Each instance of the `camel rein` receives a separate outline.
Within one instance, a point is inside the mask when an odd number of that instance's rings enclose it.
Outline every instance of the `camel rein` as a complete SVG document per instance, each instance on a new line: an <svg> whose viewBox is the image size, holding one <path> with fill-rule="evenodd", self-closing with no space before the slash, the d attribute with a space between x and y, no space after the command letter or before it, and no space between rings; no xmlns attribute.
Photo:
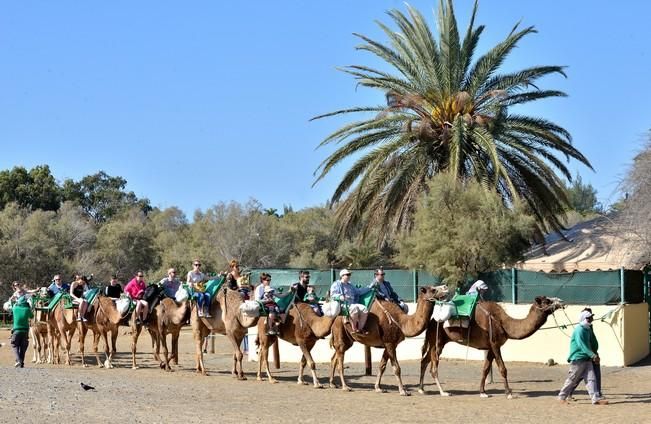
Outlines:
<svg viewBox="0 0 651 424"><path fill-rule="evenodd" d="M395 324L398 328L399 326L399 324L397 322L386 309L379 301L379 299L376 299L376 302L378 305L382 310L387 317L390 322L390 323Z"/></svg>

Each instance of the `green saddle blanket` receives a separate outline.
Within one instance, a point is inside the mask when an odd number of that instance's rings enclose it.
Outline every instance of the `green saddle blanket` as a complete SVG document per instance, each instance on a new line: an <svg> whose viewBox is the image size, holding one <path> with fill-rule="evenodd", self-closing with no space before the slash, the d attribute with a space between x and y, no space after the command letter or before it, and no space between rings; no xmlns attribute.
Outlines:
<svg viewBox="0 0 651 424"><path fill-rule="evenodd" d="M222 277L215 279L210 280L206 283L206 287L205 292L209 294L211 302L225 281L225 276L222 276Z"/></svg>
<svg viewBox="0 0 651 424"><path fill-rule="evenodd" d="M86 301L90 304L93 302L99 293L99 289L97 288L91 288L85 292L83 296Z"/></svg>
<svg viewBox="0 0 651 424"><path fill-rule="evenodd" d="M274 297L274 300L279 309L281 313L285 313L288 309L291 304L293 303L294 297L293 295L289 295L284 297ZM260 316L267 316L268 312L264 305L261 301L257 301L260 306Z"/></svg>
<svg viewBox="0 0 651 424"><path fill-rule="evenodd" d="M59 292L51 299L47 307L48 312L51 312L63 298L64 304L64 309L72 309L73 307L72 299L68 293Z"/></svg>
<svg viewBox="0 0 651 424"><path fill-rule="evenodd" d="M364 306L368 312L370 310L371 306L376 298L377 290L374 288L365 294L359 297L358 303ZM341 310L340 315L345 316L349 316L349 308L350 304L346 303L341 303Z"/></svg>
<svg viewBox="0 0 651 424"><path fill-rule="evenodd" d="M465 317L469 318L473 316L474 311L478 298L478 294L472 294L466 295L456 294L451 301L455 304L457 314L453 317L457 318L460 317Z"/></svg>

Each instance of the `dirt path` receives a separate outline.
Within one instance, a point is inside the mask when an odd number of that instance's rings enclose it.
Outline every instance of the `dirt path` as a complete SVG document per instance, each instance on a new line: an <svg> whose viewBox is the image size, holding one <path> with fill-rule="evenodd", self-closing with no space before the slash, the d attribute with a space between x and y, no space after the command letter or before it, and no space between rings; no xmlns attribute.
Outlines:
<svg viewBox="0 0 651 424"><path fill-rule="evenodd" d="M651 362L629 368L603 368L603 389L612 405L601 407L592 406L582 385L577 393L575 403L562 407L554 399L566 375L567 366L550 367L528 363L508 363L509 377L516 398L508 401L503 395L503 386L496 368L496 383L486 386L492 397L482 400L478 395L480 362L442 361L441 377L444 388L453 394L448 398L440 398L429 374L426 379L429 395L419 395L416 391L418 364L412 361L402 362L403 380L414 395L407 397L399 396L390 366L384 378L388 393L378 394L373 391L374 377L364 377L363 364L350 364L346 372L354 391L349 394L337 389L317 389L296 384L297 364L283 363L275 374L280 381L277 385L255 381L256 362L244 363L248 381L240 382L230 378L231 357L226 338L217 336L217 353L207 355L206 365L211 374L207 378L195 375L192 339L189 330L183 331L180 343L180 365L171 373L162 372L153 361L149 335L140 336L138 361L142 369L130 370L129 336L121 335L118 339L118 369L81 368L78 357L73 355L73 367L28 364L24 369L13 369L13 358L8 341L9 331L0 330L0 393L0 422L61 422L65 421L166 423L180 420L186 423L205 422L266 422L337 423L341 422L368 423L429 423L446 418L448 422L472 422L503 423L542 422L637 423L647 420L651 398ZM327 382L328 364L318 364L318 374L323 384ZM80 381L96 387L97 391L84 392L80 387Z"/></svg>

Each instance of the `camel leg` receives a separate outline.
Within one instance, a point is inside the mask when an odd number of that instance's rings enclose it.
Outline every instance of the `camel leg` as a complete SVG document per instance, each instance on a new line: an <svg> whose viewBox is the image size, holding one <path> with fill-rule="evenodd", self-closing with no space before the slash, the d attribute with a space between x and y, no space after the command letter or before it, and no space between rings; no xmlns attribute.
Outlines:
<svg viewBox="0 0 651 424"><path fill-rule="evenodd" d="M34 342L33 351L33 356L32 363L39 363L40 349L40 339L36 335L37 330L34 329L34 327L30 327L29 332L31 337Z"/></svg>
<svg viewBox="0 0 651 424"><path fill-rule="evenodd" d="M79 343L79 353L81 357L81 362L83 367L87 367L88 366L85 362L85 340L88 329L82 322L78 322L79 330L79 335L78 339Z"/></svg>
<svg viewBox="0 0 651 424"><path fill-rule="evenodd" d="M48 324L48 336L50 340L49 346L52 352L52 364L59 364L60 359L59 352L59 344L60 340L57 337L56 331L54 325Z"/></svg>
<svg viewBox="0 0 651 424"><path fill-rule="evenodd" d="M338 351L337 353L338 359L337 357L339 375L342 387L342 390L347 391L352 391L352 389L346 384L344 376L344 352L342 351Z"/></svg>
<svg viewBox="0 0 651 424"><path fill-rule="evenodd" d="M114 366L112 362L114 358L117 351L116 344L117 339L119 330L119 325L115 325L113 329L111 331L111 349L109 358L109 362L110 368L113 368Z"/></svg>
<svg viewBox="0 0 651 424"><path fill-rule="evenodd" d="M260 334L256 339L256 344L258 347L257 351L258 357L258 368L256 378L257 381L262 381L262 374L263 362L266 358L266 356L263 356L263 345L260 338Z"/></svg>
<svg viewBox="0 0 651 424"><path fill-rule="evenodd" d="M260 351L259 368L263 366L261 361L264 361L264 368L268 377L268 381L273 385L279 382L271 375L268 358L269 349L273 344L277 342L277 338L267 336L265 342L260 343Z"/></svg>
<svg viewBox="0 0 651 424"><path fill-rule="evenodd" d="M304 354L303 354L299 363L299 370L297 384L302 385L307 385L308 383L304 381L304 369L307 364L307 360Z"/></svg>
<svg viewBox="0 0 651 424"><path fill-rule="evenodd" d="M131 345L132 359L132 369L138 369L137 365L136 364L136 356L137 344L140 333L143 327L135 324L133 324L131 328L132 332L132 341ZM135 320L135 316L133 319Z"/></svg>
<svg viewBox="0 0 651 424"><path fill-rule="evenodd" d="M492 365L492 362L494 358L494 354L492 349L486 350L486 354L482 369L482 375L480 385L480 397L485 398L491 397L485 392L485 382L489 372Z"/></svg>
<svg viewBox="0 0 651 424"><path fill-rule="evenodd" d="M512 399L512 392L509 386L508 381L507 374L507 370L501 354L500 348L497 346L493 346L495 360L500 370L500 372L504 380L505 393L508 399Z"/></svg>
<svg viewBox="0 0 651 424"><path fill-rule="evenodd" d="M162 345L163 353L163 358L160 363L160 367L166 371L170 372L172 370L169 364L170 358L170 353L168 349L167 342L167 336L162 328L159 325L159 335L160 345Z"/></svg>
<svg viewBox="0 0 651 424"><path fill-rule="evenodd" d="M108 337L108 331L103 327L99 334L102 338L104 343L104 348L105 360L103 364L100 360L98 355L98 366L102 367L103 365L107 369L113 368L111 361L113 355L109 354L110 348ZM97 355L99 340L98 336L97 341L94 345L94 349Z"/></svg>
<svg viewBox="0 0 651 424"><path fill-rule="evenodd" d="M160 333L156 330L158 329L154 330L150 327L146 327L150 335L151 339L154 359L156 361L160 364L163 362L160 356L160 348L161 344L160 337Z"/></svg>
<svg viewBox="0 0 651 424"><path fill-rule="evenodd" d="M334 379L335 367L336 367L338 363L337 352L335 351L331 357L331 361L329 373L329 387L332 388L337 388L336 383L335 385Z"/></svg>
<svg viewBox="0 0 651 424"><path fill-rule="evenodd" d="M76 326L71 327L70 331L66 331L64 326L60 324L59 329L59 333L63 336L64 340L64 349L66 356L66 360L65 364L69 366L71 365L70 354L72 339Z"/></svg>
<svg viewBox="0 0 651 424"><path fill-rule="evenodd" d="M299 345L303 353L301 360L299 379L299 384L308 384L302 381L302 376L306 361L310 369L313 379L313 384L314 388L324 388L319 382L316 372L316 366L314 361L311 355L311 350L314 346L314 343L304 344Z"/></svg>
<svg viewBox="0 0 651 424"><path fill-rule="evenodd" d="M379 393L383 393L387 391L382 389L381 388L381 380L384 373L386 369L386 365L389 359L389 355L386 349L385 349L379 365L378 373L375 385L375 391Z"/></svg>
<svg viewBox="0 0 651 424"><path fill-rule="evenodd" d="M180 334L180 330L176 330L176 331L172 333L172 357L174 365L178 365L179 364L178 359L178 343Z"/></svg>
<svg viewBox="0 0 651 424"><path fill-rule="evenodd" d="M197 373L201 373L203 376L207 375L205 367L203 360L203 356L202 345L204 337L206 337L209 332L207 330L198 320L195 322L193 318L192 326L193 332L193 337L195 341L195 348L196 370Z"/></svg>
<svg viewBox="0 0 651 424"><path fill-rule="evenodd" d="M385 351L388 355L391 361L394 373L396 377L398 384L400 395L405 396L410 396L410 393L405 388L402 381L401 374L401 368L397 358L396 350L397 346L392 344L386 344L385 347Z"/></svg>
<svg viewBox="0 0 651 424"><path fill-rule="evenodd" d="M103 368L103 364L99 356L99 352L98 345L99 347L100 338L102 335L99 329L94 329L93 332L93 351L96 359L96 363L99 368ZM105 338L105 346L107 342Z"/></svg>
<svg viewBox="0 0 651 424"><path fill-rule="evenodd" d="M233 334L229 334L228 337L233 347L233 364L232 373L233 377L239 380L246 380L246 377L244 375L242 365L243 354L240 348L241 340L238 341Z"/></svg>

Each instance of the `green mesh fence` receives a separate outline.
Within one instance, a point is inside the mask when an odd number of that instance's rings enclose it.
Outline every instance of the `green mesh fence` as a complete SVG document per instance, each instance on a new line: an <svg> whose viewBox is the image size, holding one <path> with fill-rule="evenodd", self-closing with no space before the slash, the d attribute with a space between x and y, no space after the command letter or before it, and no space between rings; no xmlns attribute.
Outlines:
<svg viewBox="0 0 651 424"><path fill-rule="evenodd" d="M536 296L542 295L561 298L568 304L583 304L596 305L617 303L621 302L621 274L619 270L611 271L592 271L568 273L547 273L505 269L479 275L489 285L488 299L503 302L512 302L515 293L515 303L531 303ZM386 278L400 297L409 302L415 301L418 286L440 284L441 279L422 270L385 269ZM624 303L641 303L645 301L644 275L641 271L627 270L624 274ZM253 269L251 284L258 285L260 272L269 272L272 276L272 286L277 287L288 287L299 280L299 269ZM318 296L325 297L333 281L339 278L339 269L309 270L311 277L310 284L315 286ZM351 269L351 282L356 285L367 286L373 281L374 269ZM462 293L471 282L461 286Z"/></svg>

